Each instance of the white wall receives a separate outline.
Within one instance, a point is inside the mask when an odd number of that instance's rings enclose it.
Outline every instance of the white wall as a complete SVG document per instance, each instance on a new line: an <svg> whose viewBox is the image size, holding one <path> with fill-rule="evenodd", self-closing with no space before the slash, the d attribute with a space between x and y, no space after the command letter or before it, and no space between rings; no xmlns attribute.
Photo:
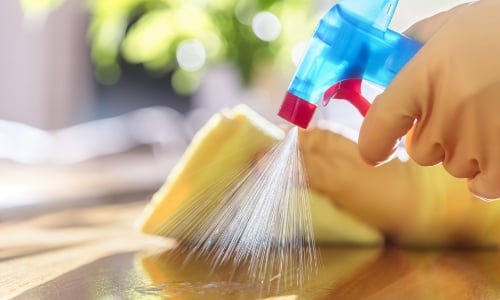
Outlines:
<svg viewBox="0 0 500 300"><path fill-rule="evenodd" d="M426 17L428 17L438 12L449 9L455 6L467 2L471 0L405 0L400 0L392 22L390 27L398 31L402 31L406 29L411 25L416 22Z"/></svg>
<svg viewBox="0 0 500 300"><path fill-rule="evenodd" d="M87 46L85 41L87 17L85 11L82 6L85 1L73 0L67 1L45 20L31 21L25 20L18 1L12 0L0 1L0 119L13 120L46 129L53 129L68 125L79 117L88 107L91 96L91 74Z"/></svg>

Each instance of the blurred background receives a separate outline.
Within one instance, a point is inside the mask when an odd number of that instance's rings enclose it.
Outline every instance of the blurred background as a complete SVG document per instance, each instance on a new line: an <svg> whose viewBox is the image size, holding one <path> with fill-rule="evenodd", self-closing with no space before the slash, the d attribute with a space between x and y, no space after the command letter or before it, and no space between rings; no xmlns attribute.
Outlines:
<svg viewBox="0 0 500 300"><path fill-rule="evenodd" d="M315 0L134 0L8 0L0 3L0 218L12 217L19 211L29 209L35 212L63 205L81 205L103 201L121 201L138 194L150 194L159 187L197 130L214 113L223 108L245 103L274 122L279 122L276 113L306 43L320 17L335 1ZM401 0L390 27L401 32L417 20L466 1L440 0Z"/></svg>

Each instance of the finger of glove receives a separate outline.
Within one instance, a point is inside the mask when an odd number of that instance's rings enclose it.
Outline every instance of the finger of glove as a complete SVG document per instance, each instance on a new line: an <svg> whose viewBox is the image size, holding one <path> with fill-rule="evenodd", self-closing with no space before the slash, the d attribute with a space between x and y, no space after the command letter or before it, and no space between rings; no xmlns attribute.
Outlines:
<svg viewBox="0 0 500 300"><path fill-rule="evenodd" d="M377 97L368 112L360 130L359 142L361 154L364 160L370 164L376 165L386 162L396 150L398 141L405 134L413 127L415 119L419 118L424 110L428 110L429 106L426 102L430 96L431 84L437 78L433 78L438 72L441 47L436 45L425 45L407 64L394 79L384 92ZM469 4L462 4L448 11L436 15L419 22L407 30L408 34L423 42L427 42L444 24ZM432 165L441 161L443 153L439 145L423 145L419 148L419 144L414 137L414 145L413 154L409 152L410 156L423 165ZM416 131L425 131L425 125L421 123L417 125Z"/></svg>
<svg viewBox="0 0 500 300"><path fill-rule="evenodd" d="M358 141L361 156L369 164L377 165L386 161L394 152L397 146L398 140L407 133L421 114L422 108L429 92L430 86L430 76L428 68L429 65L428 60L431 55L426 54L427 51L424 46L416 55L401 71L394 79L387 89L376 98L367 113L361 127Z"/></svg>
<svg viewBox="0 0 500 300"><path fill-rule="evenodd" d="M427 42L449 19L453 17L462 9L471 3L465 3L454 7L449 10L441 12L432 16L417 22L411 26L406 30L402 33L422 43Z"/></svg>
<svg viewBox="0 0 500 300"><path fill-rule="evenodd" d="M480 153L484 152L480 147L485 143L481 142L481 137L477 136L476 119L467 114L455 118L444 115L437 115L432 120L438 125L428 127L431 134L421 137L420 141L439 141L439 146L440 150L434 150L437 155L440 151L441 157L437 156L434 157L435 161L425 164L426 162L416 161L422 165L431 165L442 161L444 168L453 176L459 178L472 178L480 172L479 158L481 157ZM411 144L409 146L410 151L414 150ZM453 121L459 118L460 122ZM454 115L449 108L449 113ZM416 149L421 151L423 149Z"/></svg>
<svg viewBox="0 0 500 300"><path fill-rule="evenodd" d="M422 166L432 166L437 164L441 162L445 159L445 152L440 142L435 141L435 137L427 133L431 133L435 130L430 126L428 127L421 124L417 124L408 132L406 140L406 149L409 156L418 164ZM424 129L420 128L424 127Z"/></svg>
<svg viewBox="0 0 500 300"><path fill-rule="evenodd" d="M435 60L440 54L440 47L436 45L425 45L409 63L405 66L388 87L374 102L367 114L361 128L359 140L361 154L364 160L371 164L377 165L387 161L396 149L397 141L413 127L415 119L419 119L423 111L428 111L430 107L426 102L430 96L431 84L440 62ZM418 163L422 165L433 165L440 162L444 157L444 151L439 143L429 142L432 140L420 138L431 132L426 120L421 120L412 130L413 134L407 139L409 155ZM410 36L422 42L427 42L447 22L470 3L466 3L421 21L409 28L405 33Z"/></svg>
<svg viewBox="0 0 500 300"><path fill-rule="evenodd" d="M479 136L477 142L472 144L477 146L476 152L479 159L479 167L480 171L471 179L468 182L469 190L475 195L484 200L496 200L500 199L500 155L499 157L500 149L500 141L498 138L500 130L500 125L496 126L491 126L487 129L484 130L484 135ZM489 134L486 132L490 129Z"/></svg>
<svg viewBox="0 0 500 300"><path fill-rule="evenodd" d="M455 155L446 154L443 160L443 165L447 172L453 176L459 178L472 178L480 172L478 160L474 159L467 159L462 157L458 157Z"/></svg>
<svg viewBox="0 0 500 300"><path fill-rule="evenodd" d="M468 180L468 187L471 193L477 197L481 199L486 201L499 200L500 198L500 174L491 174L482 172L477 174L474 178Z"/></svg>

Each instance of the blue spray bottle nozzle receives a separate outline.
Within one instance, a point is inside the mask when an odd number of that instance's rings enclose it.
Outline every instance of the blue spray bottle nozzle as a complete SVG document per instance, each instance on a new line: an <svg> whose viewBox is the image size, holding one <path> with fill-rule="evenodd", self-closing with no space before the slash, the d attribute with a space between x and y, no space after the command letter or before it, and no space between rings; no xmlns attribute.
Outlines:
<svg viewBox="0 0 500 300"><path fill-rule="evenodd" d="M361 84L363 80L371 82L381 87L386 87L403 66L408 62L421 47L421 44L388 28L397 5L398 0L343 0L331 8L319 22L302 60L297 69L286 94L278 114L288 121L303 128L307 128L314 114L317 104L321 100L326 104L330 98L338 98L348 100L364 115L371 104L361 95Z"/></svg>

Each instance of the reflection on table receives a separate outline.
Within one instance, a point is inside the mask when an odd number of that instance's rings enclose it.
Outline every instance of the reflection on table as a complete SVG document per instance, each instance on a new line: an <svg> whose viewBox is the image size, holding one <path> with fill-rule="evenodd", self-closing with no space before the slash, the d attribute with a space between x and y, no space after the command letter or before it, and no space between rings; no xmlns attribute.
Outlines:
<svg viewBox="0 0 500 300"><path fill-rule="evenodd" d="M243 281L244 266L233 272L232 266L213 268L203 259L186 259L186 250L171 240L142 236L134 231L133 223L145 204L146 197L139 201L102 205L63 210L21 220L6 222L0 225L0 299L31 299L249 299L266 299L280 296L285 299L497 299L500 294L500 252L495 250L427 250L405 249L389 246L382 248L360 248L323 246L319 247L321 262L318 271L305 281L301 288L281 286L277 292L276 286Z"/></svg>

